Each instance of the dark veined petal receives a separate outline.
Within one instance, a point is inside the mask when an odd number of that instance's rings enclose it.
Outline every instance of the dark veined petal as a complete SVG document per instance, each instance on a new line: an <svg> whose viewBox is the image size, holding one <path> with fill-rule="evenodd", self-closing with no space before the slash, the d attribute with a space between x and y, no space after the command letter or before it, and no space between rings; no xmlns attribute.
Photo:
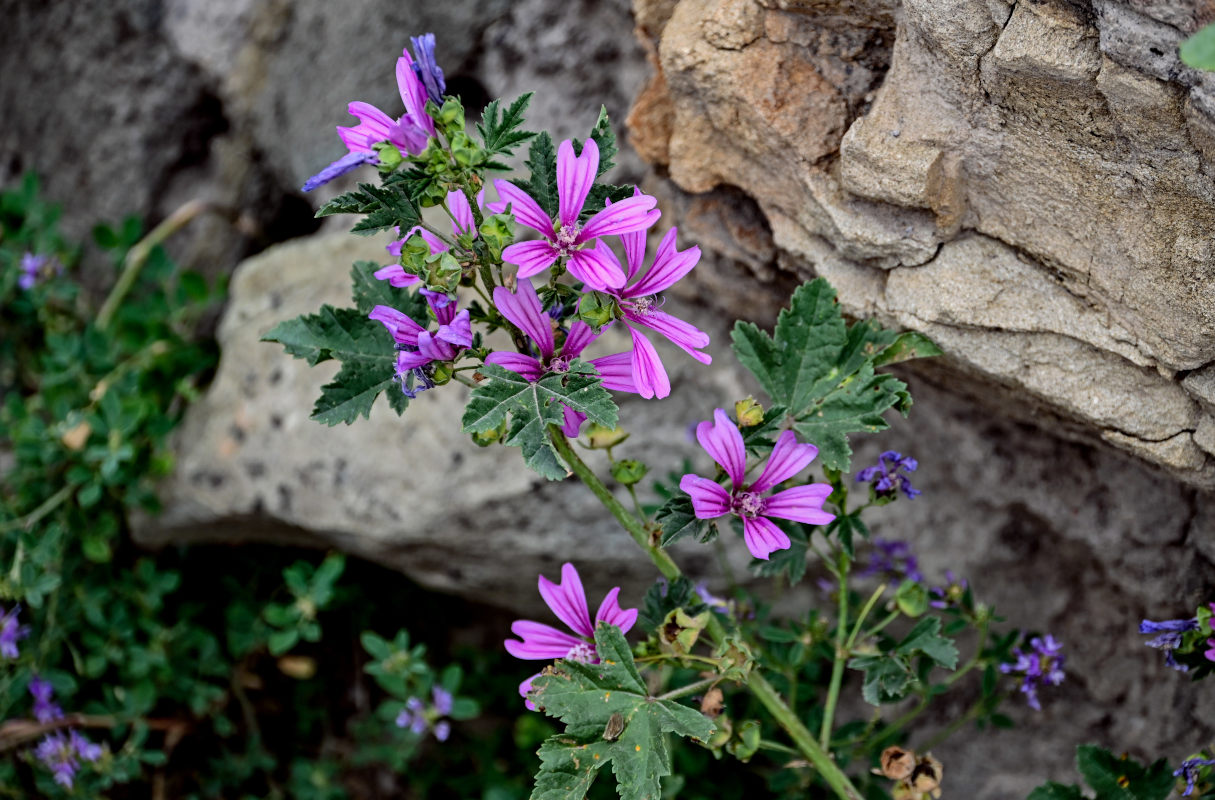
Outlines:
<svg viewBox="0 0 1215 800"><path fill-rule="evenodd" d="M709 336L689 323L657 309L651 309L641 315L626 309L625 316L629 321L649 328L659 333L701 363L708 364L713 360L709 354L701 352L698 348L706 347L709 343Z"/></svg>
<svg viewBox="0 0 1215 800"><path fill-rule="evenodd" d="M714 413L714 422L704 421L698 424L696 431L697 440L705 450L725 471L730 478L735 489L742 485L745 475L746 455L742 436L738 428L728 417L723 409L716 409Z"/></svg>
<svg viewBox="0 0 1215 800"><path fill-rule="evenodd" d="M763 492L791 478L811 463L818 453L818 448L811 444L799 444L794 431L786 430L780 436L772 451L767 464L758 479L749 486L752 492Z"/></svg>
<svg viewBox="0 0 1215 800"><path fill-rule="evenodd" d="M494 351L485 358L485 363L492 363L514 372L530 381L537 381L544 373L544 369L538 359L528 355L506 351Z"/></svg>
<svg viewBox="0 0 1215 800"><path fill-rule="evenodd" d="M744 534L744 540L751 554L758 559L768 560L772 552L789 548L790 542L788 536L769 520L762 517L751 518L743 518Z"/></svg>
<svg viewBox="0 0 1215 800"><path fill-rule="evenodd" d="M729 492L714 481L694 474L685 474L680 480L680 489L690 496L693 505L695 516L699 519L712 519L729 513L731 509L732 496Z"/></svg>
<svg viewBox="0 0 1215 800"><path fill-rule="evenodd" d="M538 660L547 660L564 657L571 649L583 643L580 638L545 624L527 620L519 620L512 624L511 631L523 641L509 639L504 642L506 649L511 655L521 659Z"/></svg>
<svg viewBox="0 0 1215 800"><path fill-rule="evenodd" d="M632 354L627 352L595 358L589 361L600 373L603 386L610 390L639 394L640 392L633 377Z"/></svg>
<svg viewBox="0 0 1215 800"><path fill-rule="evenodd" d="M380 322L386 327L397 343L416 346L418 337L425 329L406 314L387 306L378 305L368 314L369 318Z"/></svg>
<svg viewBox="0 0 1215 800"><path fill-rule="evenodd" d="M425 111L427 96L426 89L415 73L413 67L414 61L408 50L403 48L402 56L398 58L396 65L396 75L399 91L403 104L407 111L415 120L418 125L424 128L429 136L435 136L434 122Z"/></svg>
<svg viewBox="0 0 1215 800"><path fill-rule="evenodd" d="M577 571L571 563L567 562L562 567L562 580L560 584L554 584L543 575L539 576L539 589L542 597L557 616L574 632L586 637L593 637L594 632L591 623L584 589Z"/></svg>
<svg viewBox="0 0 1215 800"><path fill-rule="evenodd" d="M559 145L557 155L557 186L559 202L559 220L562 225L575 225L579 217L595 178L599 162L599 153L597 143L591 139L586 140L579 156L575 157L572 140L566 139Z"/></svg>
<svg viewBox="0 0 1215 800"><path fill-rule="evenodd" d="M607 594L601 604L595 616L595 623L604 622L619 627L622 633L627 633L635 623L639 613L638 609L622 609L618 602L619 587L614 587Z"/></svg>
<svg viewBox="0 0 1215 800"><path fill-rule="evenodd" d="M542 239L515 243L503 249L502 258L504 262L518 266L517 277L521 279L531 277L548 269L558 259L558 252L550 242Z"/></svg>
<svg viewBox="0 0 1215 800"><path fill-rule="evenodd" d="M463 192L457 189L449 193L447 199L447 205L454 219L452 224L453 230L457 235L470 231L475 231L475 222L473 213L467 198Z"/></svg>
<svg viewBox="0 0 1215 800"><path fill-rule="evenodd" d="M543 359L547 360L553 356L555 346L550 317L545 313L533 286L529 280L518 280L517 292L513 293L501 286L495 288L493 295L495 305L502 314L534 342L539 350Z"/></svg>
<svg viewBox="0 0 1215 800"><path fill-rule="evenodd" d="M577 320L570 325L570 329L562 346L562 356L572 358L579 356L584 349L597 339L597 335L589 325L581 320Z"/></svg>
<svg viewBox="0 0 1215 800"><path fill-rule="evenodd" d="M630 298L656 294L665 290L682 278L696 266L702 256L699 247L694 246L680 252L674 246L677 235L677 228L672 228L664 235L651 267L641 279L627 289L621 296Z"/></svg>
<svg viewBox="0 0 1215 800"><path fill-rule="evenodd" d="M554 239L554 228L551 220L539 205L531 196L508 181L498 178L494 183L502 202L510 204L511 212L520 223L537 231L550 240Z"/></svg>
<svg viewBox="0 0 1215 800"><path fill-rule="evenodd" d="M580 250L571 254L567 264L568 271L589 288L600 291L610 291L624 286L626 278L616 258L605 245L602 249Z"/></svg>
<svg viewBox="0 0 1215 800"><path fill-rule="evenodd" d="M821 525L826 524L835 519L835 515L822 510L822 504L831 493L832 487L828 484L812 484L803 486L797 486L775 494L765 500L763 510L764 515L810 524Z"/></svg>
<svg viewBox="0 0 1215 800"><path fill-rule="evenodd" d="M626 256L627 272L628 281L632 281L644 264L647 238L645 229L626 233L620 235L621 242ZM642 192L639 187L634 187L634 197L641 196ZM611 205L611 199L606 199L606 205Z"/></svg>
<svg viewBox="0 0 1215 800"><path fill-rule="evenodd" d="M655 198L645 195L639 195L612 204L589 219L579 233L575 240L575 244L581 244L602 236L615 235L648 229L659 218L660 212L654 208L656 202Z"/></svg>
<svg viewBox="0 0 1215 800"><path fill-rule="evenodd" d="M387 280L390 286L397 288L403 288L422 282L419 277L408 273L399 265L395 264L391 264L383 267L372 274L377 280Z"/></svg>
<svg viewBox="0 0 1215 800"><path fill-rule="evenodd" d="M661 399L669 396L671 388L668 375L652 343L642 334L631 326L627 326L632 338L633 346L631 357L632 374L640 396L647 399L654 398Z"/></svg>

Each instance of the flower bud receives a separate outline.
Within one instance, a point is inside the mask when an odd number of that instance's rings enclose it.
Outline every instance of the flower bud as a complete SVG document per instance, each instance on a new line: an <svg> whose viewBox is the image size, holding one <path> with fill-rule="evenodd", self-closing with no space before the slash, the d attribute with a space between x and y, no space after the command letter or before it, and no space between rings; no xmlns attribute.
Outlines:
<svg viewBox="0 0 1215 800"><path fill-rule="evenodd" d="M446 362L433 362L431 378L436 385L444 385L450 381L454 372L454 366Z"/></svg>
<svg viewBox="0 0 1215 800"><path fill-rule="evenodd" d="M373 145L373 149L376 153L379 161L380 170L383 172L390 172L396 169L403 161L402 155L396 146L389 142L381 142Z"/></svg>
<svg viewBox="0 0 1215 800"><path fill-rule="evenodd" d="M605 449L616 446L624 441L629 437L629 433L621 427L610 429L593 422L588 428L589 444L592 449Z"/></svg>
<svg viewBox="0 0 1215 800"><path fill-rule="evenodd" d="M615 316L615 304L613 300L598 292L589 292L584 294L579 304L579 317L593 328L597 330L612 320Z"/></svg>
<svg viewBox="0 0 1215 800"><path fill-rule="evenodd" d="M763 421L764 411L761 404L756 401L751 395L745 399L735 403L735 414L740 428L751 427L758 425Z"/></svg>
<svg viewBox="0 0 1215 800"><path fill-rule="evenodd" d="M448 131L454 134L464 132L465 124L465 112L463 106L457 98L448 96L435 115L436 120Z"/></svg>
<svg viewBox="0 0 1215 800"><path fill-rule="evenodd" d="M904 580L899 586L895 596L895 600L900 612L909 617L917 617L925 613L929 605L929 598L927 590L917 582L910 580Z"/></svg>

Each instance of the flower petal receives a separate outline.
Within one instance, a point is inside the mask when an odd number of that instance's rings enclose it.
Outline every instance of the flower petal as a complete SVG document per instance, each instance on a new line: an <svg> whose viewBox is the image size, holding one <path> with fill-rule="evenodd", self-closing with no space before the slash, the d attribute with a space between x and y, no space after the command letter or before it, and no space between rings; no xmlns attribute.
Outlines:
<svg viewBox="0 0 1215 800"><path fill-rule="evenodd" d="M355 128L361 130L369 139L370 143L376 143L390 140L396 125L396 121L384 112L371 104L359 101L353 101L348 104L348 113L358 118L360 122ZM342 129L338 129L340 135Z"/></svg>
<svg viewBox="0 0 1215 800"><path fill-rule="evenodd" d="M378 305L368 314L368 318L381 322L386 327L397 343L416 346L418 334L422 333L425 329L411 318L402 312L387 306Z"/></svg>
<svg viewBox="0 0 1215 800"><path fill-rule="evenodd" d="M615 235L648 229L659 218L660 213L655 207L656 199L647 195L639 195L616 202L597 213L584 224L575 241L580 244L601 236Z"/></svg>
<svg viewBox="0 0 1215 800"><path fill-rule="evenodd" d="M633 349L631 359L632 373L639 395L646 399L655 398L661 399L669 396L671 387L667 373L652 343L635 328L628 326L633 344Z"/></svg>
<svg viewBox="0 0 1215 800"><path fill-rule="evenodd" d="M555 347L551 318L545 313L535 290L530 281L525 279L518 281L517 292L513 293L503 286L496 287L493 293L494 304L502 314L536 344L541 354L542 359L547 360L552 357Z"/></svg>
<svg viewBox="0 0 1215 800"><path fill-rule="evenodd" d="M559 202L559 220L563 226L576 224L596 175L599 162L599 153L597 143L592 139L587 139L583 145L581 155L575 158L572 141L567 139L559 145L557 155L557 187Z"/></svg>
<svg viewBox="0 0 1215 800"><path fill-rule="evenodd" d="M794 431L786 430L781 434L772 451L767 464L758 479L748 487L754 492L763 492L791 478L811 463L818 453L818 448L811 444L799 444Z"/></svg>
<svg viewBox="0 0 1215 800"><path fill-rule="evenodd" d="M835 519L835 515L822 510L822 505L833 489L829 484L818 483L801 486L797 486L775 494L765 499L762 513L765 515L810 524L821 525L826 524Z"/></svg>
<svg viewBox="0 0 1215 800"><path fill-rule="evenodd" d="M599 242L602 248L575 251L568 260L567 267L571 274L591 289L599 291L608 291L625 286L626 278L615 256L605 244Z"/></svg>
<svg viewBox="0 0 1215 800"><path fill-rule="evenodd" d="M515 243L503 249L502 254L502 260L506 263L518 266L517 277L522 279L536 275L548 269L558 258L558 252L550 242L542 239Z"/></svg>
<svg viewBox="0 0 1215 800"><path fill-rule="evenodd" d="M647 237L645 230L639 230L626 233L620 235L621 242L626 256L627 272L627 277L631 282L644 264ZM639 187L635 187L634 196L641 196L642 192ZM606 204L611 206L611 199L606 199Z"/></svg>
<svg viewBox="0 0 1215 800"><path fill-rule="evenodd" d="M472 335L469 309L464 309L459 312L450 323L441 325L435 334L436 338L457 346L466 348L472 346Z"/></svg>
<svg viewBox="0 0 1215 800"><path fill-rule="evenodd" d="M596 339L597 335L589 325L581 320L576 320L571 326L562 346L562 356L572 358L577 357L591 343Z"/></svg>
<svg viewBox="0 0 1215 800"><path fill-rule="evenodd" d="M531 689L531 685L534 680L539 677L543 673L536 673L525 680L519 685L518 690L520 695L526 698ZM529 699L525 699L525 705L529 710L536 711L537 709L533 702Z"/></svg>
<svg viewBox="0 0 1215 800"><path fill-rule="evenodd" d="M626 310L625 315L631 321L656 331L701 363L708 364L713 360L711 356L696 349L709 345L709 336L692 325L671 315L656 309L652 309L643 314L632 313Z"/></svg>
<svg viewBox="0 0 1215 800"><path fill-rule="evenodd" d="M598 371L601 377L603 386L610 390L639 394L640 392L633 377L632 354L627 352L595 358L589 361Z"/></svg>
<svg viewBox="0 0 1215 800"><path fill-rule="evenodd" d="M788 536L769 520L763 517L758 517L751 519L743 518L744 540L749 550L753 556L759 559L767 560L772 552L789 548L790 542Z"/></svg>
<svg viewBox="0 0 1215 800"><path fill-rule="evenodd" d="M413 70L413 60L407 49L403 49L402 56L398 58L396 65L396 75L400 96L407 111L414 119L416 124L425 129L429 136L435 136L435 130L433 121L425 111L427 96L426 89Z"/></svg>
<svg viewBox="0 0 1215 800"><path fill-rule="evenodd" d="M452 224L453 230L456 235L475 230L475 220L468 199L462 191L457 189L450 192L447 197L447 206L454 219Z"/></svg>
<svg viewBox="0 0 1215 800"><path fill-rule="evenodd" d="M520 223L541 233L551 240L554 236L554 228L551 220L541 207L532 197L509 181L497 179L494 184L503 202L510 204L512 213Z"/></svg>
<svg viewBox="0 0 1215 800"><path fill-rule="evenodd" d="M604 622L619 627L622 633L627 633L635 623L639 613L638 609L622 609L618 603L619 587L614 587L607 594L599 607L595 617L595 623Z"/></svg>
<svg viewBox="0 0 1215 800"><path fill-rule="evenodd" d="M689 495L693 505L695 516L699 519L711 519L730 513L732 498L730 493L714 481L694 474L685 474L680 480L680 489Z"/></svg>
<svg viewBox="0 0 1215 800"><path fill-rule="evenodd" d="M622 297L635 297L656 294L670 287L694 268L700 260L701 254L699 247L694 246L680 252L674 247L678 230L672 228L667 233L660 244L658 251L651 266L644 276L624 292Z"/></svg>
<svg viewBox="0 0 1215 800"><path fill-rule="evenodd" d="M485 363L492 363L514 372L530 381L536 381L543 375L544 369L540 362L534 357L523 354L506 351L494 351L486 356Z"/></svg>
<svg viewBox="0 0 1215 800"><path fill-rule="evenodd" d="M528 620L519 620L512 624L511 631L523 641L509 639L504 642L507 651L516 658L525 659L544 660L562 658L573 648L583 643L578 637L545 624Z"/></svg>
<svg viewBox="0 0 1215 800"><path fill-rule="evenodd" d="M572 564L567 562L562 566L562 580L560 584L554 584L543 575L539 576L539 590L544 600L558 617L576 633L588 637L594 637L584 590L578 573Z"/></svg>
<svg viewBox="0 0 1215 800"><path fill-rule="evenodd" d="M577 436L582 423L587 419L587 415L583 413L570 408L568 405L562 404L563 421L562 430L565 436L572 438Z"/></svg>
<svg viewBox="0 0 1215 800"><path fill-rule="evenodd" d="M742 485L745 474L746 455L742 436L736 425L729 419L724 410L718 408L714 414L715 423L704 421L698 424L696 431L697 440L706 451L726 472L736 489Z"/></svg>
<svg viewBox="0 0 1215 800"><path fill-rule="evenodd" d="M420 351L402 351L398 352L397 357L396 369L398 374L402 374L412 369L431 363L434 359L432 356Z"/></svg>
<svg viewBox="0 0 1215 800"><path fill-rule="evenodd" d="M422 281L418 276L406 273L402 266L395 264L390 264L383 267L373 273L373 277L379 280L387 280L390 286L397 288L402 288L417 284Z"/></svg>

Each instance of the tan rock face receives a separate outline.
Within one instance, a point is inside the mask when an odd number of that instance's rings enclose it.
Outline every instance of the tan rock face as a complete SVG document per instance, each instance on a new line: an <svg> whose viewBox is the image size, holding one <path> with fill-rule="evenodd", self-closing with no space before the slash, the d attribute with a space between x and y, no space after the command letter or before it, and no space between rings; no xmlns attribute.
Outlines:
<svg viewBox="0 0 1215 800"><path fill-rule="evenodd" d="M803 276L818 272L836 283L849 312L929 333L963 371L1003 387L1014 404L1028 396L1069 434L1104 441L1162 466L1195 485L1215 486L1210 390L1202 368L1215 362L1215 188L1211 181L1215 141L1215 78L1183 67L1175 53L1182 38L1215 16L1215 4L1098 0L1089 11L1061 0L1013 4L997 0L906 0L902 3L762 0L637 1L638 35L651 47L657 71L630 118L630 133L644 158L665 168L678 190L699 195L730 185L754 199L767 223L781 265Z"/></svg>

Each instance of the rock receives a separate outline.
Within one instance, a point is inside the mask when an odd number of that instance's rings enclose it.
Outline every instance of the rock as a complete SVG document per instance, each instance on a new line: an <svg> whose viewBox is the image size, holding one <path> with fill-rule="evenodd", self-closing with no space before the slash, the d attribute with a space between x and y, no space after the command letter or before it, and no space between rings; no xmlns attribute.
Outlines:
<svg viewBox="0 0 1215 800"><path fill-rule="evenodd" d="M1101 2L1092 16L1065 2L1007 4L985 0L905 1L898 24L880 4L707 2L683 0L646 25L644 36L658 55L658 69L634 114L632 137L682 191L697 195L730 185L752 197L767 220L781 260L800 275L824 274L836 283L850 312L938 335L951 360L974 377L1005 388L1009 401L1027 389L1066 433L1121 447L1197 486L1215 487L1215 464L1193 440L1193 431L1212 411L1191 401L1175 375L1215 361L1215 256L1208 237L1215 221L1215 191L1207 176L1215 143L1206 76L1178 66L1162 66L1203 13L1164 2ZM778 71L797 65L772 89L752 66L760 59ZM723 39L712 19L741 20L735 38ZM1162 56L1142 46L1145 39L1171 42ZM675 121L651 124L669 109ZM775 96L780 113L764 112Z"/></svg>

